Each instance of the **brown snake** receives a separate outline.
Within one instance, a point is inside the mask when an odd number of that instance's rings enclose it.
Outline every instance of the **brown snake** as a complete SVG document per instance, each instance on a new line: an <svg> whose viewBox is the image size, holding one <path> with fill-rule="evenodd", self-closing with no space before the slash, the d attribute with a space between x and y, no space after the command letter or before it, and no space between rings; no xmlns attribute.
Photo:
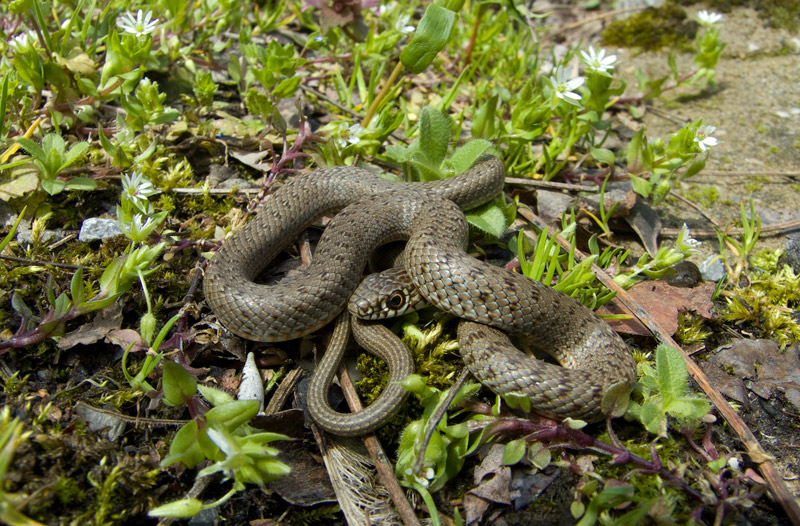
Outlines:
<svg viewBox="0 0 800 526"><path fill-rule="evenodd" d="M205 297L224 326L238 335L258 341L283 341L312 333L339 316L359 282L368 257L376 247L393 240L409 239L406 251L406 268L418 292L433 304L453 314L479 323L462 322L458 330L461 351L473 375L498 393L518 392L532 398L539 413L593 419L599 417L601 394L614 385L632 386L636 367L625 345L603 320L577 302L537 282L478 261L465 254L468 230L460 207L466 209L482 204L502 190L504 174L502 163L494 157L453 178L435 182L409 184L388 182L356 167L332 167L296 177L273 194L250 223L235 233L212 259L204 281ZM388 392L364 411L353 414L335 413L327 404L327 391L340 357L325 354L309 386L308 406L314 421L335 434L356 436L376 428L395 412L404 398L397 381L409 373L408 350L398 348L389 330L358 321L353 324L357 342L380 346L393 373ZM302 273L267 287L253 282L258 273L319 216L341 210L322 235L312 262ZM537 362L505 347L508 337L480 324L485 323L515 334L525 334L572 370ZM337 324L333 339L339 343L348 336L346 315Z"/></svg>

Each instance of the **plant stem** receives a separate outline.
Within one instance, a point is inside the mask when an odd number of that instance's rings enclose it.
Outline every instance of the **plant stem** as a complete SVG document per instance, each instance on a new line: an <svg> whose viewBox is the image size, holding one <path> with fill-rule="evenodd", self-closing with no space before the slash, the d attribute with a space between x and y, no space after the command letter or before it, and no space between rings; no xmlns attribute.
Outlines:
<svg viewBox="0 0 800 526"><path fill-rule="evenodd" d="M361 124L363 128L367 128L372 118L383 100L394 85L396 80L403 68L402 62L398 61L398 62L394 69L385 83L382 89L373 101L368 110Z"/></svg>

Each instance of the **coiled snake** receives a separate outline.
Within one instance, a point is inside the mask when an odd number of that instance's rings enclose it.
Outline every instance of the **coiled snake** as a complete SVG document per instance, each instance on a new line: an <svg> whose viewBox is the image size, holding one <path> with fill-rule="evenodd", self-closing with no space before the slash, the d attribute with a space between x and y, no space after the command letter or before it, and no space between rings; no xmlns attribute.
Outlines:
<svg viewBox="0 0 800 526"><path fill-rule="evenodd" d="M501 192L505 173L501 161L491 157L456 177L440 181L408 184L387 181L359 168L341 166L322 169L292 179L267 200L254 219L229 238L210 262L204 281L205 298L223 325L239 336L258 341L284 341L312 333L339 317L360 281L369 256L376 247L391 241L407 238L406 268L414 285L427 300L452 314L478 323L461 322L458 332L461 352L473 375L498 393L518 392L532 398L535 409L548 415L595 419L598 415L602 393L612 385L633 385L635 365L624 343L605 322L579 303L533 280L475 260L465 253L468 231L462 211L482 204ZM377 428L397 411L405 395L397 382L414 370L406 348L386 328L354 320L352 325L357 342L383 356L391 370L390 384L380 398L365 410L354 414L335 413L327 404L327 391L341 355L327 351L311 380L307 405L315 421L323 428L339 435L356 436ZM269 286L253 283L259 272L317 218L340 210L321 237L311 264L300 273ZM530 337L536 346L553 354L567 369L528 358L518 351L505 348L509 338L481 323ZM332 346L347 338L347 315L338 321Z"/></svg>

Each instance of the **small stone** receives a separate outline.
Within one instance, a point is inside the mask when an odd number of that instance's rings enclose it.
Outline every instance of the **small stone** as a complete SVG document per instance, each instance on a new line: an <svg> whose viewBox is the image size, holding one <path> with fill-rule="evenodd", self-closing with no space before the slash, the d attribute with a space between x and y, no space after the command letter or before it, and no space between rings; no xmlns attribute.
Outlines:
<svg viewBox="0 0 800 526"><path fill-rule="evenodd" d="M796 232L788 235L788 238L784 246L784 253L780 260L780 263L788 265L792 268L795 273L800 273L800 233Z"/></svg>
<svg viewBox="0 0 800 526"><path fill-rule="evenodd" d="M725 267L720 257L716 255L713 255L707 259L699 266L700 272L704 280L712 282L718 282L725 276Z"/></svg>
<svg viewBox="0 0 800 526"><path fill-rule="evenodd" d="M16 240L22 246L28 246L32 244L33 240L33 232L29 224L24 222L19 225ZM64 237L63 232L56 230L43 230L40 236L39 243L50 243L58 241Z"/></svg>
<svg viewBox="0 0 800 526"><path fill-rule="evenodd" d="M117 219L109 218L89 218L83 221L80 231L78 239L83 242L90 242L115 237L124 234Z"/></svg>

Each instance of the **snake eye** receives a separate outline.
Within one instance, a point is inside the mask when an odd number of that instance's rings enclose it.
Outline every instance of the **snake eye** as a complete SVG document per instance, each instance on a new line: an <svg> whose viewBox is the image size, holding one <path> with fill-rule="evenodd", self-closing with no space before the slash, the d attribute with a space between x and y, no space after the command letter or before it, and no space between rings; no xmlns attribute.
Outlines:
<svg viewBox="0 0 800 526"><path fill-rule="evenodd" d="M387 305L394 309L398 309L404 306L405 302L405 297L403 293L399 291L394 291L387 299Z"/></svg>

